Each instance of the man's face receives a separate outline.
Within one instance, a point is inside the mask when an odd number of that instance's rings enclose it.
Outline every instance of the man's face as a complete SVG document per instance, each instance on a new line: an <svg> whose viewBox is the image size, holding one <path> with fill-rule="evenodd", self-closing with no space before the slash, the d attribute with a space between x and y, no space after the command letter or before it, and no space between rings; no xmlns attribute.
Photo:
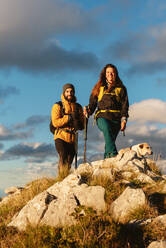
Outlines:
<svg viewBox="0 0 166 248"><path fill-rule="evenodd" d="M65 90L64 97L69 101L71 101L73 99L74 93L74 92L72 88L68 88Z"/></svg>

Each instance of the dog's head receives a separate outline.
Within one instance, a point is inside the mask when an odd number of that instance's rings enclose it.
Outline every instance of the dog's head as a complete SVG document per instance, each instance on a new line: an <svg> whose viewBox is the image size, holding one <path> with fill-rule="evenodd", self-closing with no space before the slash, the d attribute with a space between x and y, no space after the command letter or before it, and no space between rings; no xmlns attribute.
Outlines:
<svg viewBox="0 0 166 248"><path fill-rule="evenodd" d="M140 144L138 144L138 151L140 156L144 156L151 155L153 154L152 148L148 145L150 144L144 143Z"/></svg>

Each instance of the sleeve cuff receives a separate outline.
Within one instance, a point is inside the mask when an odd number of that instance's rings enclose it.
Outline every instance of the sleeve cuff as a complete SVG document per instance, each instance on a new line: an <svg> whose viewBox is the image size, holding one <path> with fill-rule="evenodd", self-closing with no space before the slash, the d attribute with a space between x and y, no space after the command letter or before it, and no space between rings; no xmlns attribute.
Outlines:
<svg viewBox="0 0 166 248"><path fill-rule="evenodd" d="M122 117L121 120L121 122L126 121L127 123L127 118L126 117Z"/></svg>

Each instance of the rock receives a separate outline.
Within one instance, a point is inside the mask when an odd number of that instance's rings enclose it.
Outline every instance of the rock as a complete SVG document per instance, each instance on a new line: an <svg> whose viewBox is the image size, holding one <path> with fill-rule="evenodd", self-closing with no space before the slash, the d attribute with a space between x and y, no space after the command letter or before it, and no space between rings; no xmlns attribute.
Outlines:
<svg viewBox="0 0 166 248"><path fill-rule="evenodd" d="M105 203L104 199L105 189L100 186L88 186L84 184L80 185L79 181L81 177L80 175L71 174L62 181L55 184L49 188L45 191L38 195L32 200L28 202L26 206L15 216L9 226L14 226L21 230L25 230L27 225L30 224L33 226L40 224L61 227L68 225L72 225L77 222L72 214L76 211L75 210L79 205L83 205L88 207L92 207L98 211L105 210ZM51 201L48 200L50 197Z"/></svg>
<svg viewBox="0 0 166 248"><path fill-rule="evenodd" d="M98 177L102 176L110 179L113 180L114 176L113 178L113 173L111 168L102 168L100 169L99 167L97 170L96 168L93 172L93 177Z"/></svg>
<svg viewBox="0 0 166 248"><path fill-rule="evenodd" d="M14 201L16 196L19 195L24 188L22 187L17 187L13 186L7 189L5 189L5 193L8 194L2 198L0 202L0 206L4 205L4 204L8 203L9 200L13 200Z"/></svg>
<svg viewBox="0 0 166 248"><path fill-rule="evenodd" d="M148 247L149 248L166 248L166 241L155 241L151 243Z"/></svg>
<svg viewBox="0 0 166 248"><path fill-rule="evenodd" d="M8 194L20 193L22 189L25 189L22 187L16 187L12 186L12 187L5 189L5 193Z"/></svg>
<svg viewBox="0 0 166 248"><path fill-rule="evenodd" d="M10 222L8 226L12 226L17 227L20 231L25 230L27 225L30 224L33 226L35 226L39 223L43 213L46 207L45 203L45 199L47 195L47 192L45 191L34 197L34 199L28 202L26 206L22 208L22 209L19 213L14 216L12 222Z"/></svg>
<svg viewBox="0 0 166 248"><path fill-rule="evenodd" d="M111 204L110 209L110 213L111 213L114 220L119 222L120 223L124 223L128 221L128 216L130 213L132 211L139 208L144 206L146 202L146 198L144 193L142 189L133 189L129 187L127 187L121 195Z"/></svg>
<svg viewBox="0 0 166 248"><path fill-rule="evenodd" d="M166 190L166 177L157 174L152 171L148 165L151 161L144 158L138 158L135 151L129 150L123 154L119 154L115 157L89 163L80 164L78 168L72 172L64 180L53 185L43 192L36 196L23 207L20 212L15 215L9 225L17 227L20 230L25 230L28 224L36 227L38 224L47 225L58 227L69 226L77 223L77 222L74 216L75 210L80 206L90 207L96 210L99 214L107 208L108 208L112 218L117 222L124 223L128 222L130 213L140 208L145 206L149 199L150 204L150 197L156 197L156 191L160 194L165 194ZM93 179L98 177L102 180L110 179L109 183L118 183L118 185L123 184L127 187L119 197L109 206L105 203L105 189L100 186L88 186L86 175ZM128 224L141 226L146 225L152 222L166 226L166 219L165 215L161 215L156 218L130 221ZM5 203L10 199L14 200L14 195L18 193L17 189L13 190L8 190L9 195L0 202L0 205ZM142 183L144 183L144 189L148 194L145 195L141 188L137 189L133 188L134 184L134 180L140 182L140 188ZM165 214L163 206L163 211L157 214ZM10 192L16 192L11 194Z"/></svg>
<svg viewBox="0 0 166 248"><path fill-rule="evenodd" d="M104 161L105 160L97 160L99 161L95 161L91 162L91 164L93 168L97 168L101 166L102 166L102 165Z"/></svg>
<svg viewBox="0 0 166 248"><path fill-rule="evenodd" d="M77 198L79 201L80 205L85 205L83 206L91 207L97 210L98 211L104 211L106 207L105 201L104 200L105 190L103 187L99 186L88 186L85 184L83 184L79 187L75 187L73 190L74 194ZM83 193L84 191L84 195Z"/></svg>
<svg viewBox="0 0 166 248"><path fill-rule="evenodd" d="M147 175L143 173L139 173L136 178L139 182L140 180L140 183L152 184L156 183L155 182L152 178Z"/></svg>
<svg viewBox="0 0 166 248"><path fill-rule="evenodd" d="M91 165L88 163L83 163L85 164L80 164L76 171L74 172L79 175L80 174L91 174L93 171L92 165Z"/></svg>
<svg viewBox="0 0 166 248"><path fill-rule="evenodd" d="M153 223L158 224L156 225L161 224L163 227L164 225L166 229L166 213L165 215L161 215L157 217L153 220Z"/></svg>
<svg viewBox="0 0 166 248"><path fill-rule="evenodd" d="M166 194L166 179L165 181L160 183L160 188L159 192L165 194Z"/></svg>

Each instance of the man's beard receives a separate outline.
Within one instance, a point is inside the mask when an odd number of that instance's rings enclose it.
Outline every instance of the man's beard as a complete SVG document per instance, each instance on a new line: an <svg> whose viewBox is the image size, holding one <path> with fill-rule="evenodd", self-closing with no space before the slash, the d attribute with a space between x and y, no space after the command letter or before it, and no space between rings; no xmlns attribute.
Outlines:
<svg viewBox="0 0 166 248"><path fill-rule="evenodd" d="M65 99L69 102L73 102L74 100L74 96L71 96L68 100L68 97L64 96Z"/></svg>

